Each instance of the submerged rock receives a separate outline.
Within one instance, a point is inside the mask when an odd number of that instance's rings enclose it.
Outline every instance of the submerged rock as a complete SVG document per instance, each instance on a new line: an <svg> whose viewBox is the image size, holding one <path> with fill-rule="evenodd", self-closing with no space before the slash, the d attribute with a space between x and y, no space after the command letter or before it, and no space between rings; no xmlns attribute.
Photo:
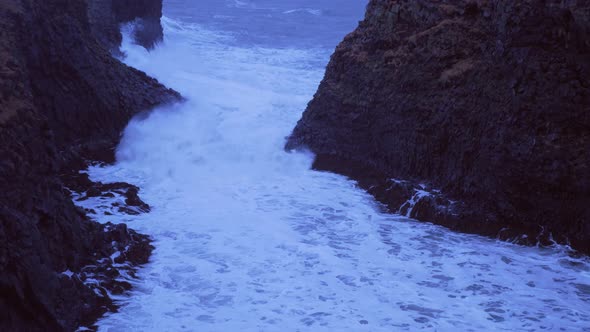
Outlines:
<svg viewBox="0 0 590 332"><path fill-rule="evenodd" d="M522 243L569 243L575 248L590 254L590 4L585 1L511 1L507 0L469 1L433 1L371 0L364 21L339 44L332 57L320 87L288 140L287 149L307 147L317 154L315 168L335 171L351 176L395 212L414 196L421 183L441 190L412 208L412 217L435 222L457 230L515 239ZM391 178L404 180L411 186L391 187Z"/></svg>
<svg viewBox="0 0 590 332"><path fill-rule="evenodd" d="M101 292L85 283L88 266L109 268L110 256L126 247L129 266L145 263L151 249L146 237L118 226L105 226L88 220L84 211L74 206L61 178L86 166L86 159L112 160L114 148L124 127L133 115L162 103L177 100L179 95L141 72L127 66L112 57L106 46L97 40L90 27L87 3L94 6L99 0L2 0L0 4L0 292L0 331L72 331L82 324L89 324L113 306L106 285ZM110 271L97 280L113 283L115 273Z"/></svg>

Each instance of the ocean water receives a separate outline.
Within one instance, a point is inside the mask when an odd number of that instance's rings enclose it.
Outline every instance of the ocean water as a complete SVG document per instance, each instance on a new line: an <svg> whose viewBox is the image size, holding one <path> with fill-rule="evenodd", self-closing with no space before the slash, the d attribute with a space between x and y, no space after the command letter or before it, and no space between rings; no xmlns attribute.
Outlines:
<svg viewBox="0 0 590 332"><path fill-rule="evenodd" d="M123 304L119 312L107 315L99 321L99 331L455 331L590 331L590 263L587 258L571 258L564 247L545 248L525 247L472 235L458 234L427 223L419 223L405 217L381 213L375 201L343 176L310 170L313 156L308 153L285 153L284 142L316 90L335 45L363 18L365 2L358 0L278 0L165 0L165 42L150 53L124 39L125 62L144 71L185 95L187 102L159 108L132 121L126 129L113 166L89 168L91 178L107 182L126 181L140 186L140 196L153 207L150 214L99 216L98 221L124 222L134 229L152 236L156 248L149 264L140 270L132 292L116 299ZM78 203L101 211L102 197Z"/></svg>

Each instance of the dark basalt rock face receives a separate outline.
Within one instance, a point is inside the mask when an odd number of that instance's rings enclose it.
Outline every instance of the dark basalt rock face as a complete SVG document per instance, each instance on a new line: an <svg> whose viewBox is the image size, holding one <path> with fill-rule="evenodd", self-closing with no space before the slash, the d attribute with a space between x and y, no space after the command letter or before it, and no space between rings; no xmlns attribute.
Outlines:
<svg viewBox="0 0 590 332"><path fill-rule="evenodd" d="M441 224L456 230L515 239L522 243L567 243L584 252L590 253L590 1L527 0L435 1L371 0L368 6L365 20L336 48L320 87L288 141L287 149L307 147L318 155L314 167L339 172L352 177L393 211Z"/></svg>
<svg viewBox="0 0 590 332"><path fill-rule="evenodd" d="M151 250L148 238L120 225L101 225L90 220L80 208L75 207L62 179L68 180L70 175L85 167L87 159L112 160L114 148L125 125L133 115L162 103L179 99L179 94L164 87L155 80L113 58L105 46L95 38L88 19L88 8L85 0L2 0L0 6L0 331L72 331L82 324L90 324L107 310L115 309L106 291L115 293L125 291L129 285L116 280L120 270L113 266L112 254L120 252L115 260L127 262L127 274L132 274L135 266L146 262ZM91 275L101 282L91 287L83 282ZM131 187L128 199L141 206L135 192Z"/></svg>
<svg viewBox="0 0 590 332"><path fill-rule="evenodd" d="M120 25L125 23L134 22L133 34L136 42L147 49L152 49L163 37L163 30L160 21L162 14L162 1L146 0L88 0L88 15L90 24L93 32L99 41L110 50L118 54L118 48L122 40L120 29Z"/></svg>

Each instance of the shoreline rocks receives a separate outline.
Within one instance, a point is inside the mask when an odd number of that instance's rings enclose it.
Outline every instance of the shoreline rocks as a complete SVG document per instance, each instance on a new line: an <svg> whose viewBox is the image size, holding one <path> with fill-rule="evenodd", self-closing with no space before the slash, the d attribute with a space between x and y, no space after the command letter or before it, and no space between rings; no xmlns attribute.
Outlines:
<svg viewBox="0 0 590 332"><path fill-rule="evenodd" d="M180 101L180 95L139 71L125 65L111 56L111 47L95 35L99 30L89 19L89 7L96 8L100 0L5 0L0 3L0 142L0 291L0 331L73 331L82 325L90 325L106 311L116 309L108 294L125 291L129 285L119 279L121 275L131 275L136 266L147 262L151 248L148 238L120 225L101 225L89 219L86 212L73 204L70 192L64 184L69 175L87 167L86 160L113 161L115 147L125 126L132 116L162 103ZM145 210L133 186L123 189L131 203ZM161 8L161 0L145 0L156 8ZM105 17L114 14L102 13ZM146 17L142 12L137 17Z"/></svg>
<svg viewBox="0 0 590 332"><path fill-rule="evenodd" d="M110 51L119 54L119 47L122 41L121 30L121 24L133 22L134 26L133 35L136 43L149 50L154 48L157 43L162 41L163 37L163 29L160 22L162 14L162 1L144 0L90 0L88 3L88 8L87 12L91 29L96 38L100 42Z"/></svg>
<svg viewBox="0 0 590 332"><path fill-rule="evenodd" d="M287 142L286 149L308 148L317 155L315 167L348 175L395 212L402 212L423 186L438 189L437 194L419 196L409 214L414 218L443 225L455 230L509 239L524 244L562 243L588 254L590 250L590 91L590 3L581 1L513 1L503 0L437 1L371 0L365 18L336 48L319 88ZM408 185L392 186L391 178L403 180Z"/></svg>

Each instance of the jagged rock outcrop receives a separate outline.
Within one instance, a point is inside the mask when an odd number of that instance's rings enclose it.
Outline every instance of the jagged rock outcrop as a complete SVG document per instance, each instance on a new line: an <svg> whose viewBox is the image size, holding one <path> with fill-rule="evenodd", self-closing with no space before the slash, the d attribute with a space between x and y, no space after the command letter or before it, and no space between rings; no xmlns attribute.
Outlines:
<svg viewBox="0 0 590 332"><path fill-rule="evenodd" d="M69 192L64 186L61 178L85 167L85 158L113 159L113 150L126 123L136 113L179 98L177 93L164 87L155 80L113 58L105 46L95 39L88 20L86 0L2 0L0 6L0 331L72 331L82 324L89 324L113 306L105 291L121 292L129 286L116 280L119 273L113 266L112 254L119 250L132 271L134 265L145 263L151 249L148 238L121 226L101 225L89 220L83 211L73 205ZM93 275L101 282L92 289L83 282Z"/></svg>
<svg viewBox="0 0 590 332"><path fill-rule="evenodd" d="M551 0L472 0L442 1L370 0L364 21L336 48L321 85L287 143L287 149L307 147L317 154L315 167L339 172L351 176L393 210L463 231L517 239L522 243L549 243L553 239L590 254L590 2Z"/></svg>
<svg viewBox="0 0 590 332"><path fill-rule="evenodd" d="M163 39L163 29L160 22L162 14L162 1L146 0L88 0L88 12L89 22L93 32L97 39L110 50L116 53L122 40L120 25L126 23L133 22L134 26L133 33L135 41L147 49L152 49L155 45Z"/></svg>

